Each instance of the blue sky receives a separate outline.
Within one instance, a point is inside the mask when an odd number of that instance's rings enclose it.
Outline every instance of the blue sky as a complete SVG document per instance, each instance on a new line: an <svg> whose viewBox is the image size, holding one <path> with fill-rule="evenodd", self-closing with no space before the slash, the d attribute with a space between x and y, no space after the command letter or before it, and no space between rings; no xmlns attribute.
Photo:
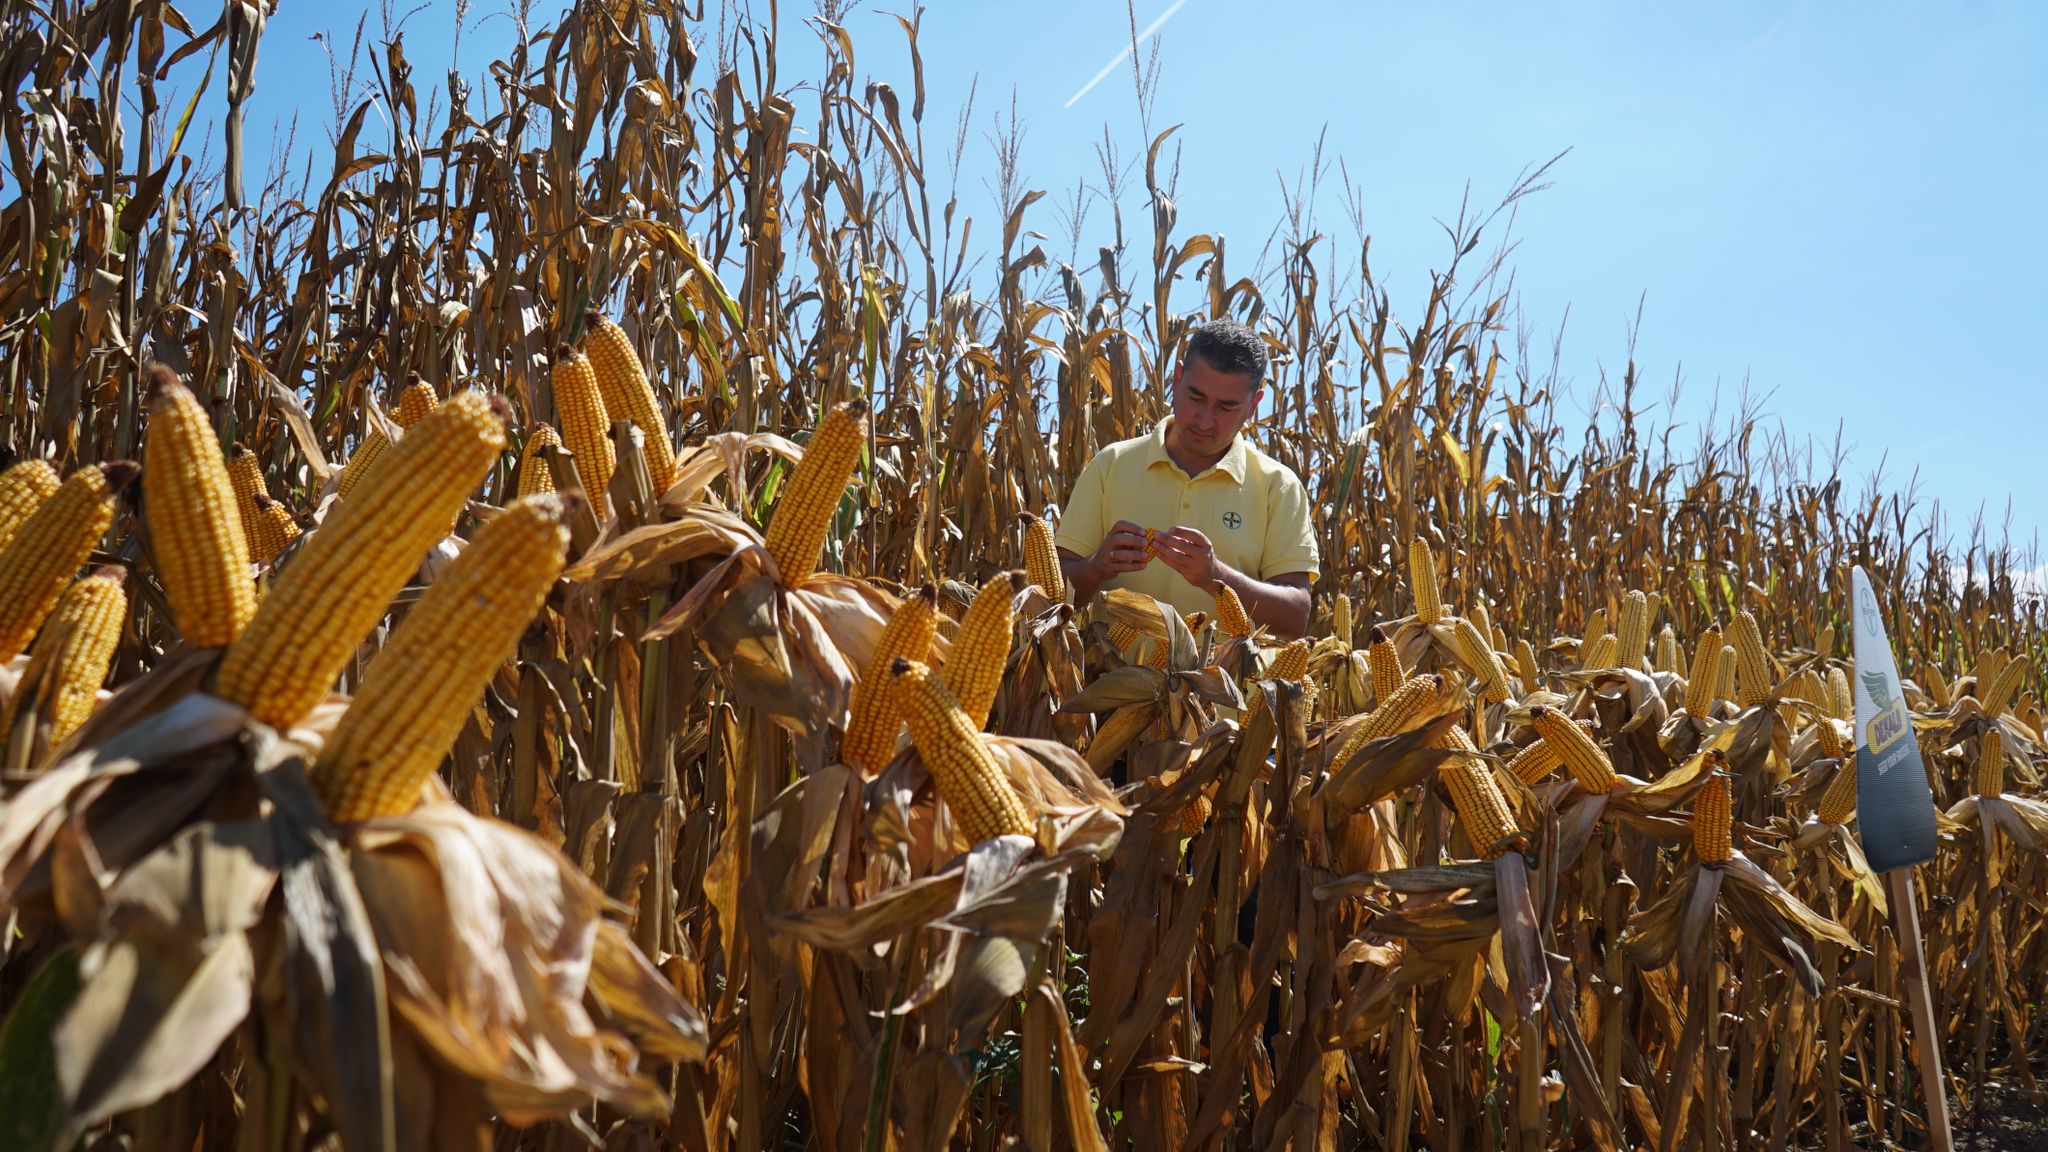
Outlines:
<svg viewBox="0 0 2048 1152"><path fill-rule="evenodd" d="M1646 3L1400 5L1329 0L1185 0L1163 27L1154 129L1180 123L1179 230L1229 236L1234 262L1249 259L1283 212L1278 174L1297 178L1320 134L1363 188L1375 270L1392 288L1396 310L1420 308L1429 272L1448 256L1437 219L1453 216L1468 185L1475 205L1491 205L1525 167L1571 149L1550 175L1554 186L1520 205L1514 263L1523 316L1544 347L1568 313L1561 366L1583 403L1602 370L1619 376L1630 321L1643 306L1636 358L1656 404L1682 379L1678 421L1701 419L1719 387L1725 411L1745 382L1768 414L1824 452L1839 427L1850 446L1850 490L1883 458L1893 487L1913 476L1959 531L1981 505L1995 536L2009 506L2015 543L2028 544L2048 522L2048 497L2034 477L2048 410L2034 336L2048 303L2042 268L2048 249L2048 5ZM1052 190L1029 224L1057 239L1052 203L1080 179L1100 183L1094 148L1106 124L1127 156L1143 152L1128 65L1065 107L1129 38L1122 2L937 0L924 16L930 149L943 147L971 81L979 83L961 200L987 238L996 225L980 180L992 168L987 135L1013 95L1026 132L1021 163L1030 186ZM330 84L316 29L347 43L358 8L285 3L267 31L249 123L253 177L261 172L262 136L296 104L317 123L329 119ZM862 72L909 93L908 61L893 17L905 3L859 4L849 16ZM408 19L405 39L423 101L450 64L452 5L433 4ZM473 77L510 42L510 21L477 4L456 65ZM799 0L783 0L784 80L795 82L818 55ZM1333 171L1320 204L1323 229L1349 239ZM1138 0L1141 29L1174 0ZM1124 203L1132 227L1145 227L1136 195ZM302 120L301 145L325 139Z"/></svg>

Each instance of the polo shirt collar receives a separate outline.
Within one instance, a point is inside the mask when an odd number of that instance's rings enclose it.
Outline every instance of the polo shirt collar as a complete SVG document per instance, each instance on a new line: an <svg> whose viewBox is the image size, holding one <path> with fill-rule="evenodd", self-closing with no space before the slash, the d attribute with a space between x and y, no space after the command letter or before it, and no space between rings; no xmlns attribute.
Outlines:
<svg viewBox="0 0 2048 1152"><path fill-rule="evenodd" d="M1244 483L1248 465L1249 447L1241 430L1234 438L1230 447L1210 470L1226 473L1236 484ZM1160 421L1147 439L1146 468L1161 464L1178 469L1166 447L1167 429L1173 417L1169 416Z"/></svg>

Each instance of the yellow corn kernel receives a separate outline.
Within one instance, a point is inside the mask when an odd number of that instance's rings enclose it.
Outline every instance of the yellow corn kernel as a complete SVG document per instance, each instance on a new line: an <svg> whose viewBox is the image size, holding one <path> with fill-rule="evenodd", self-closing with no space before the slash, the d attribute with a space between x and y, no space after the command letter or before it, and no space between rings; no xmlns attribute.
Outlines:
<svg viewBox="0 0 2048 1152"><path fill-rule="evenodd" d="M1213 812L1213 803L1205 793L1198 792L1177 814L1175 818L1176 835L1181 838L1191 837L1199 833L1206 824Z"/></svg>
<svg viewBox="0 0 2048 1152"><path fill-rule="evenodd" d="M588 356L565 346L558 348L551 372L551 381L564 444L573 457L582 487L594 510L603 510L606 491L616 466L616 450L609 433L611 419Z"/></svg>
<svg viewBox="0 0 2048 1152"><path fill-rule="evenodd" d="M1994 724L1987 728L1980 739L1975 776L1975 794L1979 796L1999 796L2005 791L2006 773L2005 741L2002 730Z"/></svg>
<svg viewBox="0 0 2048 1152"><path fill-rule="evenodd" d="M1539 705L1531 711L1532 723L1539 735L1552 747L1584 791L1597 795L1608 793L1616 783L1618 778L1607 755L1591 735L1560 710Z"/></svg>
<svg viewBox="0 0 2048 1152"><path fill-rule="evenodd" d="M1564 765L1562 759L1545 739L1540 737L1519 751L1507 764L1507 770L1525 784L1532 785Z"/></svg>
<svg viewBox="0 0 2048 1152"><path fill-rule="evenodd" d="M1473 756L1458 755L1448 759L1439 770L1439 777L1449 792L1453 806L1474 848L1483 858L1493 859L1509 849L1519 832L1506 800L1485 763ZM1462 729L1453 728L1453 732L1463 735Z"/></svg>
<svg viewBox="0 0 2048 1152"><path fill-rule="evenodd" d="M57 491L60 481L55 469L43 459L32 459L19 462L0 474L0 549L4 549L13 536L41 504Z"/></svg>
<svg viewBox="0 0 2048 1152"><path fill-rule="evenodd" d="M443 403L391 448L391 457L363 481L359 498L338 503L282 573L241 638L230 647L219 671L217 693L273 727L283 728L300 722L330 689L361 641L372 629L504 449L506 409L502 401L467 390Z"/></svg>
<svg viewBox="0 0 2048 1152"><path fill-rule="evenodd" d="M1255 629L1236 591L1222 580L1213 581L1212 590L1216 605L1216 618L1218 625L1226 635L1234 637L1249 637Z"/></svg>
<svg viewBox="0 0 2048 1152"><path fill-rule="evenodd" d="M1338 592L1334 597L1333 602L1331 635L1348 646L1352 643L1353 631L1352 606L1348 597Z"/></svg>
<svg viewBox="0 0 2048 1152"><path fill-rule="evenodd" d="M1587 649L1583 650L1581 664L1584 669L1612 668L1617 666L1619 648L1615 634L1610 632L1601 634Z"/></svg>
<svg viewBox="0 0 2048 1152"><path fill-rule="evenodd" d="M1656 671L1676 676L1684 674L1685 668L1684 657L1679 641L1672 627L1667 623L1660 632L1657 639L1654 667Z"/></svg>
<svg viewBox="0 0 2048 1152"><path fill-rule="evenodd" d="M1775 680L1757 621L1751 613L1743 611L1736 616L1734 637L1738 660L1738 703L1744 708L1768 702L1772 699Z"/></svg>
<svg viewBox="0 0 2048 1152"><path fill-rule="evenodd" d="M13 659L23 651L113 521L115 495L136 477L137 465L122 461L77 469L25 520L0 554L0 664Z"/></svg>
<svg viewBox="0 0 2048 1152"><path fill-rule="evenodd" d="M417 805L423 786L445 758L496 670L512 657L562 568L568 546L567 517L575 498L547 492L515 502L478 529L473 540L419 599L365 672L361 686L322 750L310 777L330 819L339 823L403 814Z"/></svg>
<svg viewBox="0 0 2048 1152"><path fill-rule="evenodd" d="M2005 712L2031 669L2031 658L2024 654L2003 664L1982 697L1981 702L1985 714L1994 718Z"/></svg>
<svg viewBox="0 0 2048 1152"><path fill-rule="evenodd" d="M1283 646L1273 658L1265 673L1266 679L1301 681L1308 677L1311 646L1306 639L1297 639Z"/></svg>
<svg viewBox="0 0 2048 1152"><path fill-rule="evenodd" d="M336 487L337 494L347 497L381 458L390 446L380 424L376 422L370 410L365 409L366 431L359 441L356 449L345 462Z"/></svg>
<svg viewBox="0 0 2048 1152"><path fill-rule="evenodd" d="M1608 616L1605 608L1596 608L1589 617L1586 629L1580 640L1578 651L1583 654L1603 635L1608 632Z"/></svg>
<svg viewBox="0 0 2048 1152"><path fill-rule="evenodd" d="M1639 668L1649 642L1649 604L1647 595L1642 590L1629 590L1623 601L1620 622L1615 632L1617 644L1617 666L1634 669Z"/></svg>
<svg viewBox="0 0 2048 1152"><path fill-rule="evenodd" d="M1020 517L1025 523L1024 559L1026 572L1031 583L1037 585L1050 600L1061 603L1067 598L1067 588L1057 551L1054 532L1050 524L1038 516L1023 512Z"/></svg>
<svg viewBox="0 0 2048 1152"><path fill-rule="evenodd" d="M1024 571L1014 571L993 576L981 587L962 620L952 655L943 668L944 678L964 713L977 730L985 727L1006 668L1013 643L1015 598L1029 583Z"/></svg>
<svg viewBox="0 0 2048 1152"><path fill-rule="evenodd" d="M1412 592L1415 600L1417 619L1426 624L1441 623L1445 616L1433 553L1426 540L1418 536L1409 544L1409 572Z"/></svg>
<svg viewBox="0 0 2048 1152"><path fill-rule="evenodd" d="M1822 628L1817 638L1815 648L1816 654L1824 658L1832 658L1836 634L1834 625L1828 624Z"/></svg>
<svg viewBox="0 0 2048 1152"><path fill-rule="evenodd" d="M995 761L981 737L943 682L923 663L900 658L891 666L898 705L914 743L939 793L953 813L966 839L973 844L1001 834L1032 836L1036 826L1032 813Z"/></svg>
<svg viewBox="0 0 2048 1152"><path fill-rule="evenodd" d="M237 514L242 523L245 537L253 548L258 514L257 496L267 493L267 487L257 455L239 442L229 447L227 471L234 494Z"/></svg>
<svg viewBox="0 0 2048 1152"><path fill-rule="evenodd" d="M394 416L394 421L401 431L409 431L437 407L440 401L438 395L433 386L423 381L416 374L411 377L408 385L401 393Z"/></svg>
<svg viewBox="0 0 2048 1152"><path fill-rule="evenodd" d="M1816 721L1816 735L1819 749L1823 758L1840 759L1845 757L1847 750L1840 733L1831 718L1824 717Z"/></svg>
<svg viewBox="0 0 2048 1152"><path fill-rule="evenodd" d="M51 695L49 744L53 747L62 743L87 719L97 703L97 697L120 641L127 605L123 569L108 566L66 588L34 646L37 656L56 644L62 647L50 655L50 674L55 680Z"/></svg>
<svg viewBox="0 0 2048 1152"><path fill-rule="evenodd" d="M1829 668L1827 681L1829 692L1831 713L1835 718L1845 720L1854 720L1854 696L1846 671L1843 667L1837 665Z"/></svg>
<svg viewBox="0 0 2048 1152"><path fill-rule="evenodd" d="M156 364L150 372L149 419L141 480L152 554L178 627L188 645L200 648L225 647L238 637L256 610L256 592L250 569L250 551L228 472L208 414L190 390L166 366Z"/></svg>
<svg viewBox="0 0 2048 1152"><path fill-rule="evenodd" d="M1540 664L1537 651L1531 642L1525 637L1518 640L1516 646L1516 661L1519 672L1526 686L1533 689L1537 684L1540 674Z"/></svg>
<svg viewBox="0 0 2048 1152"><path fill-rule="evenodd" d="M1376 703L1388 700L1407 682L1407 673L1403 666L1396 646L1379 626L1375 625L1369 632L1369 641L1366 655Z"/></svg>
<svg viewBox="0 0 2048 1152"><path fill-rule="evenodd" d="M1369 741L1397 734L1411 726L1413 720L1440 703L1447 684L1440 674L1425 674L1411 678L1382 701L1365 719L1339 749L1331 763L1342 764Z"/></svg>
<svg viewBox="0 0 2048 1152"><path fill-rule="evenodd" d="M1719 699L1732 700L1737 699L1737 672L1739 661L1739 655L1733 645L1724 645L1722 656L1718 668L1719 673L1716 694Z"/></svg>
<svg viewBox="0 0 2048 1152"><path fill-rule="evenodd" d="M1711 714L1719 686L1720 668L1724 646L1718 624L1707 628L1698 641L1686 687L1685 706L1688 715L1698 719L1705 719Z"/></svg>
<svg viewBox="0 0 2048 1152"><path fill-rule="evenodd" d="M895 659L927 660L938 622L936 586L927 583L898 607L885 626L860 680L853 687L845 732L841 742L841 760L865 776L877 775L893 756L902 722L890 677Z"/></svg>
<svg viewBox="0 0 2048 1152"><path fill-rule="evenodd" d="M1816 814L1823 823L1842 826L1855 816L1857 804L1857 773L1855 761L1852 756L1843 759L1822 796Z"/></svg>
<svg viewBox="0 0 2048 1152"><path fill-rule="evenodd" d="M554 480L546 457L540 453L542 449L561 446L560 437L550 425L541 422L528 438L522 453L517 475L516 498L522 498L556 490Z"/></svg>
<svg viewBox="0 0 2048 1152"><path fill-rule="evenodd" d="M1925 688L1938 706L1948 707L1952 700L1952 689L1938 665L1929 664L1926 668Z"/></svg>
<svg viewBox="0 0 2048 1152"><path fill-rule="evenodd" d="M1480 678L1482 686L1481 696L1486 703L1501 703L1509 698L1505 669L1490 640L1470 620L1458 618L1455 625L1455 631L1467 663Z"/></svg>
<svg viewBox="0 0 2048 1152"><path fill-rule="evenodd" d="M1692 821L1696 857L1704 864L1723 864L1732 858L1732 801L1726 772L1719 765L1726 764L1718 752L1712 752L1717 764L1695 802Z"/></svg>
<svg viewBox="0 0 2048 1152"><path fill-rule="evenodd" d="M765 543L785 587L798 587L815 572L831 522L858 462L865 443L868 405L862 398L837 405L825 415L806 447L805 454L785 484L765 534Z"/></svg>
<svg viewBox="0 0 2048 1152"><path fill-rule="evenodd" d="M252 561L259 565L271 565L289 545L301 535L302 530L287 508L267 495L259 493L256 497L257 522L249 540Z"/></svg>
<svg viewBox="0 0 2048 1152"><path fill-rule="evenodd" d="M643 450L655 494L660 495L675 483L678 465L657 398L637 353L623 329L596 311L586 313L585 348L608 414L615 420L626 419L638 426L644 435Z"/></svg>

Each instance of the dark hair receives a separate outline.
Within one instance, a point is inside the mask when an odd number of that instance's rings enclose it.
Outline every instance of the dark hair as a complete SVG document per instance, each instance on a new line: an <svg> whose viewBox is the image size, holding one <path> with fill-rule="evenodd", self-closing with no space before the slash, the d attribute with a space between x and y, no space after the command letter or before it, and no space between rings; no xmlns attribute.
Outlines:
<svg viewBox="0 0 2048 1152"><path fill-rule="evenodd" d="M1214 370L1231 374L1246 374L1251 377L1254 391L1262 387L1268 358L1263 342L1254 330L1245 324L1229 319L1216 319L1201 325L1188 336L1183 357L1198 356Z"/></svg>

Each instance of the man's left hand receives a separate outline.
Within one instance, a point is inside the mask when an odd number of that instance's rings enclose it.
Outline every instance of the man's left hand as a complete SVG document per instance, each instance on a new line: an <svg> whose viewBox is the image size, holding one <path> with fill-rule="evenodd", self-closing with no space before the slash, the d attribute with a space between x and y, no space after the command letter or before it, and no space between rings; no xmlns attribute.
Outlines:
<svg viewBox="0 0 2048 1152"><path fill-rule="evenodd" d="M1189 527L1178 526L1157 535L1154 541L1157 558L1195 587L1206 592L1211 590L1220 570L1211 542L1203 533Z"/></svg>

